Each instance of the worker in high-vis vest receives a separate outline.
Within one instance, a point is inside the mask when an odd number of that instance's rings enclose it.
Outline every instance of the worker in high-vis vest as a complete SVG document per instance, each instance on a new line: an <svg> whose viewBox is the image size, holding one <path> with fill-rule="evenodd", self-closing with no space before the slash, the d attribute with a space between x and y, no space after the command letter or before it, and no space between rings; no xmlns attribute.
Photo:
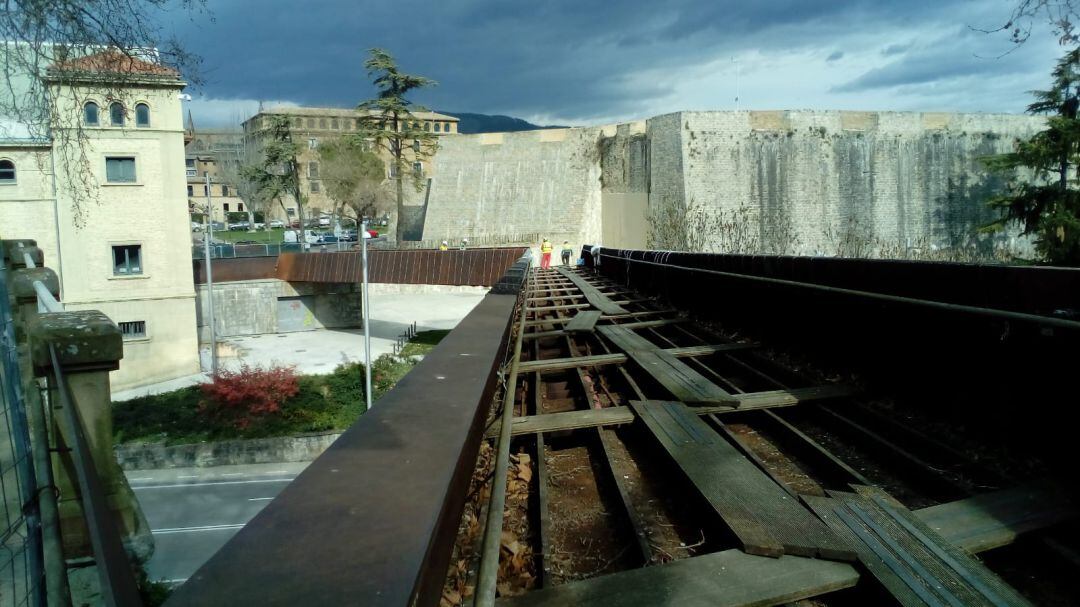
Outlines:
<svg viewBox="0 0 1080 607"><path fill-rule="evenodd" d="M551 254L553 250L553 247L551 243L548 239L544 238L541 245L541 268L546 269L550 267L551 258Z"/></svg>

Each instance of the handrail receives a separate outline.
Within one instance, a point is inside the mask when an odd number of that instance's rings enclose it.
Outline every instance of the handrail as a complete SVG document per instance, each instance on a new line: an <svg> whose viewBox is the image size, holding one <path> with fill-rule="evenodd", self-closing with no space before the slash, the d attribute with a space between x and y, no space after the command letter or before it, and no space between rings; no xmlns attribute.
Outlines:
<svg viewBox="0 0 1080 607"><path fill-rule="evenodd" d="M602 257L674 270L702 274L714 275L733 279L750 281L835 294L853 296L865 299L932 309L1010 321L1020 322L1067 330L1080 330L1080 322L1066 319L985 307L981 307L908 297L783 279L662 263L641 259L601 253Z"/></svg>
<svg viewBox="0 0 1080 607"><path fill-rule="evenodd" d="M72 444L68 445L71 451L83 504L83 508L98 571L103 601L108 606L138 606L142 604L129 560L123 546L119 530L107 504L105 493L91 454L82 418L74 403L67 380L63 373L54 343L48 345L56 391L63 413L62 419Z"/></svg>
<svg viewBox="0 0 1080 607"><path fill-rule="evenodd" d="M33 286L37 295L38 305L39 312L61 312L65 311L64 305L58 301L44 284L42 281L34 281Z"/></svg>

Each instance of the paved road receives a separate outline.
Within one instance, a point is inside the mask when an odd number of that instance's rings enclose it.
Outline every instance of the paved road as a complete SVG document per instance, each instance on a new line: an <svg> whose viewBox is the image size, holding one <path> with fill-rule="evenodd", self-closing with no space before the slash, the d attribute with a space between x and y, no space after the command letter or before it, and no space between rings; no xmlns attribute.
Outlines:
<svg viewBox="0 0 1080 607"><path fill-rule="evenodd" d="M306 467L307 463L292 463L126 472L128 479L145 513L155 539L155 553L146 567L151 579L179 583L185 580Z"/></svg>

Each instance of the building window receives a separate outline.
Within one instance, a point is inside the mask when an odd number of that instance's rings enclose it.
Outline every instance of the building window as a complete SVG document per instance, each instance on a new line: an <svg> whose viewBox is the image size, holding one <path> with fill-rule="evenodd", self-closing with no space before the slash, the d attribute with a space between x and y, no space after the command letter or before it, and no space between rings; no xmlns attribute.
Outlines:
<svg viewBox="0 0 1080 607"><path fill-rule="evenodd" d="M210 186L204 185L202 186L203 194L201 194L205 197L211 196L211 191L209 187Z"/></svg>
<svg viewBox="0 0 1080 607"><path fill-rule="evenodd" d="M319 179L319 166L317 162L309 162L308 167L308 175L309 179Z"/></svg>
<svg viewBox="0 0 1080 607"><path fill-rule="evenodd" d="M320 182L316 181L312 181L311 183L310 181L310 189L311 193L319 193L321 190L320 186Z"/></svg>
<svg viewBox="0 0 1080 607"><path fill-rule="evenodd" d="M221 188L221 196L224 197L228 197L229 195L229 190L227 185L222 185Z"/></svg>
<svg viewBox="0 0 1080 607"><path fill-rule="evenodd" d="M99 107L96 103L91 101L84 105L84 123L89 126L99 126Z"/></svg>
<svg viewBox="0 0 1080 607"><path fill-rule="evenodd" d="M319 118L319 128L322 129L326 129L327 127L327 122L325 118L321 118L320 120Z"/></svg>
<svg viewBox="0 0 1080 607"><path fill-rule="evenodd" d="M124 126L125 118L125 112L122 104L118 102L113 102L110 106L110 118L112 126Z"/></svg>
<svg viewBox="0 0 1080 607"><path fill-rule="evenodd" d="M188 184L187 189L187 194L190 198L194 196L193 186Z"/></svg>
<svg viewBox="0 0 1080 607"><path fill-rule="evenodd" d="M421 149L421 144L420 140L416 139L418 140L413 140L413 145L412 145L414 152L420 153Z"/></svg>
<svg viewBox="0 0 1080 607"><path fill-rule="evenodd" d="M419 161L413 163L413 171L415 175L419 176L423 175L423 163Z"/></svg>
<svg viewBox="0 0 1080 607"><path fill-rule="evenodd" d="M112 183L136 183L135 157L106 157L106 181Z"/></svg>
<svg viewBox="0 0 1080 607"><path fill-rule="evenodd" d="M130 321L128 322L120 322L119 325L124 340L126 340L146 338L146 321Z"/></svg>
<svg viewBox="0 0 1080 607"><path fill-rule="evenodd" d="M237 210L238 212L242 212L244 211L243 204L241 203L237 203Z"/></svg>
<svg viewBox="0 0 1080 607"><path fill-rule="evenodd" d="M441 131L441 125L442 123L437 122L433 124L434 132L438 133L439 132Z"/></svg>
<svg viewBox="0 0 1080 607"><path fill-rule="evenodd" d="M426 121L424 123L424 129L426 132L430 132L431 130L431 123Z"/></svg>
<svg viewBox="0 0 1080 607"><path fill-rule="evenodd" d="M335 130L339 129L339 123L338 119L334 118L332 119L331 120L331 127L334 131Z"/></svg>
<svg viewBox="0 0 1080 607"><path fill-rule="evenodd" d="M135 107L136 127L150 127L150 111L149 106L145 103L138 103Z"/></svg>
<svg viewBox="0 0 1080 607"><path fill-rule="evenodd" d="M287 206L286 211L287 216L291 217L296 215L296 208L292 207L288 207Z"/></svg>
<svg viewBox="0 0 1080 607"><path fill-rule="evenodd" d="M230 212L229 203L223 203L223 211L226 213Z"/></svg>
<svg viewBox="0 0 1080 607"><path fill-rule="evenodd" d="M308 143L309 149L316 149L318 145L318 139L316 138L309 138Z"/></svg>
<svg viewBox="0 0 1080 607"><path fill-rule="evenodd" d="M307 120L307 127L310 128L315 128L315 120L310 118L308 119Z"/></svg>
<svg viewBox="0 0 1080 607"><path fill-rule="evenodd" d="M0 160L0 184L12 184L16 182L16 169L13 161L4 159L6 160Z"/></svg>
<svg viewBox="0 0 1080 607"><path fill-rule="evenodd" d="M112 247L114 263L113 275L127 275L142 274L141 251L141 245L119 245Z"/></svg>
<svg viewBox="0 0 1080 607"><path fill-rule="evenodd" d="M186 159L186 175L189 177L193 177L197 176L196 162L194 158Z"/></svg>
<svg viewBox="0 0 1080 607"><path fill-rule="evenodd" d="M397 178L397 167L396 163L389 164L389 178L393 179Z"/></svg>

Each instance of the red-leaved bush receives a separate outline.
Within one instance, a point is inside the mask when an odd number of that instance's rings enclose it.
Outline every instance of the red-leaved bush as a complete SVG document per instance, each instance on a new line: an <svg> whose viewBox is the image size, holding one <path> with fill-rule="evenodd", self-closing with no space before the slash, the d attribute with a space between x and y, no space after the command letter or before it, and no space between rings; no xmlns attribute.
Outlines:
<svg viewBox="0 0 1080 607"><path fill-rule="evenodd" d="M299 392L299 381L294 368L278 366L263 368L258 366L252 367L245 364L237 371L220 370L211 382L200 386L204 397L199 406L199 411L208 416L229 421L239 428L247 428L252 422L279 411L286 400Z"/></svg>

